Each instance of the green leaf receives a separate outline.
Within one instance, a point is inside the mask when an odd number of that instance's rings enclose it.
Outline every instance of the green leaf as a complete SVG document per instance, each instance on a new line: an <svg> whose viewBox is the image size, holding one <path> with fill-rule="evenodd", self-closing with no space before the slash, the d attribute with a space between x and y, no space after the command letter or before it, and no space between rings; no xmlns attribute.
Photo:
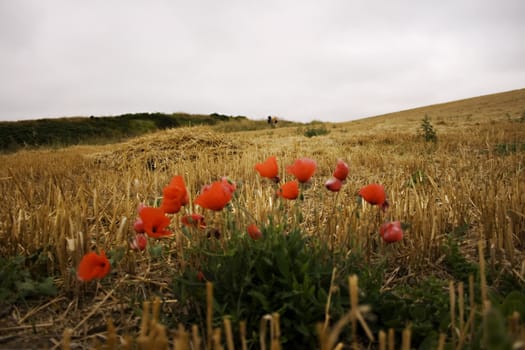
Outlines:
<svg viewBox="0 0 525 350"><path fill-rule="evenodd" d="M270 311L269 303L265 295L264 295L256 290L253 289L248 292L248 295L254 298L262 305L262 309L266 312Z"/></svg>
<svg viewBox="0 0 525 350"><path fill-rule="evenodd" d="M19 281L15 282L15 285L19 293L20 294L25 297L26 296L34 295L36 291L36 289L34 281L28 280L24 281Z"/></svg>
<svg viewBox="0 0 525 350"><path fill-rule="evenodd" d="M288 256L280 252L279 251L276 255L276 261L279 271L287 281L290 277L290 265Z"/></svg>
<svg viewBox="0 0 525 350"><path fill-rule="evenodd" d="M58 292L56 285L55 285L52 277L48 277L41 282L37 284L36 288L38 292L38 294L48 296L55 296L59 293Z"/></svg>

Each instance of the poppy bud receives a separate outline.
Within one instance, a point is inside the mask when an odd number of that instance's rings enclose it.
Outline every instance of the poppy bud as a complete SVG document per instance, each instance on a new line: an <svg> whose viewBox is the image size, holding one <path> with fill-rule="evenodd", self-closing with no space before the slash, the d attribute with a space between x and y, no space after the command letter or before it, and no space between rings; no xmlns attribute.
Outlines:
<svg viewBox="0 0 525 350"><path fill-rule="evenodd" d="M202 271L198 271L197 274L197 279L202 282L206 280L204 273Z"/></svg>
<svg viewBox="0 0 525 350"><path fill-rule="evenodd" d="M142 251L146 248L147 244L147 238L144 234L140 233L137 233L135 237L135 238L130 241L130 247L135 250Z"/></svg>
<svg viewBox="0 0 525 350"><path fill-rule="evenodd" d="M254 240L259 240L261 237L262 239L262 233L255 223L251 223L247 228L247 231L250 237Z"/></svg>
<svg viewBox="0 0 525 350"><path fill-rule="evenodd" d="M383 224L380 229L380 234L383 239L386 243L392 243L400 241L403 237L403 232L401 227L401 223L399 221L396 221L392 222L388 222Z"/></svg>
<svg viewBox="0 0 525 350"><path fill-rule="evenodd" d="M145 232L144 225L144 221L143 223L142 219L139 218L134 222L133 227L136 233L143 233Z"/></svg>
<svg viewBox="0 0 525 350"><path fill-rule="evenodd" d="M347 164L342 159L338 159L337 161L336 168L333 174L333 176L341 181L345 181L347 177L349 172L349 168Z"/></svg>
<svg viewBox="0 0 525 350"><path fill-rule="evenodd" d="M339 179L334 177L330 179L325 182L325 187L329 190L333 192L337 192L341 189L342 185L342 181Z"/></svg>

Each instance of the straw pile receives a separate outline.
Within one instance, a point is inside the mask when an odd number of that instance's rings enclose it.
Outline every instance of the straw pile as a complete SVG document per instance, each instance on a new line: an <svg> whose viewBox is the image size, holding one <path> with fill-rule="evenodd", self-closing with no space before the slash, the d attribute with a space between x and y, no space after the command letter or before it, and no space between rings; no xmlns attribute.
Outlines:
<svg viewBox="0 0 525 350"><path fill-rule="evenodd" d="M207 157L211 156L222 157L236 154L250 144L246 141L241 141L237 139L225 138L223 134L216 133L207 127L188 127L171 129L137 138L114 146L112 150L98 153L92 155L96 164L116 170L122 170L140 166L144 167L150 170L165 170L167 165L189 160L193 161L198 159L200 155L206 153Z"/></svg>

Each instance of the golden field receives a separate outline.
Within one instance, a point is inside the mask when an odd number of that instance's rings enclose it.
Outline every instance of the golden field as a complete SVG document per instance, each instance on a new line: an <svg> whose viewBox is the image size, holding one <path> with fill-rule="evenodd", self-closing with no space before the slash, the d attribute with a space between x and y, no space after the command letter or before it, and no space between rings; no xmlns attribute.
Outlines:
<svg viewBox="0 0 525 350"><path fill-rule="evenodd" d="M275 221L286 221L308 235L322 239L333 249L362 252L371 263L386 256L389 261L383 290L405 283L415 283L424 276L432 275L447 281L454 279L443 266L443 247L451 233L461 229L463 233L460 250L467 260L477 263L484 260L489 267L513 277L518 284L525 282L525 89L414 109L343 123L316 123L251 131L226 132L227 126L177 128L136 138L123 143L100 146L75 146L62 149L27 150L0 156L0 189L3 197L0 206L1 257L34 256L45 263L33 262L41 274L52 277L58 291L56 296L4 305L0 320L0 347L33 346L37 344L43 348L61 348L64 331L69 330L78 349L98 338L103 343L108 316L114 320L119 334L136 334L137 315L121 305L149 299L161 294L167 308L175 310L178 298L169 287L173 272L199 263L185 258L185 250L194 243L182 235L177 219L171 223L176 236L164 241L170 252L163 260L153 259L148 252L140 253L128 249L139 204L155 205L173 175L183 175L190 195L190 203L183 211L204 213L210 226L222 232L222 239L228 239L228 227L222 213L210 213L191 204L202 186L226 176L237 183L237 198L230 215L238 227L246 226L255 220L263 226L269 223L269 212ZM277 206L273 186L257 174L253 166L272 155L277 157L282 181L292 180L284 168L298 158L308 157L317 161L317 170L302 200ZM85 253L95 249L114 250L122 247L123 254L109 277L99 282L86 284L77 280L74 270ZM372 181L385 185L390 207L384 214L357 199L357 190ZM350 175L338 195L323 188L339 157L349 163ZM378 234L379 225L386 220L398 220L406 224L404 239L396 244L384 245ZM421 135L421 122L427 114L437 135L437 142L426 142ZM305 138L305 130L323 127L329 133Z"/></svg>

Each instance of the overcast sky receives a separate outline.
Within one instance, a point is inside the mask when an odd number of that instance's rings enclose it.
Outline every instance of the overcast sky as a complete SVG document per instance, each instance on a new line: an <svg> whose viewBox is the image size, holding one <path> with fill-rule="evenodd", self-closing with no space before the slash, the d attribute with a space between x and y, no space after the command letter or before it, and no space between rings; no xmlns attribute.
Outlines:
<svg viewBox="0 0 525 350"><path fill-rule="evenodd" d="M36 119L45 117L107 115L141 112L181 112L207 114L218 113L260 119L272 114L293 121L346 121L431 104L525 87L525 0L442 0L438 1L330 0L211 0L207 1L145 0L0 0L0 120Z"/></svg>

